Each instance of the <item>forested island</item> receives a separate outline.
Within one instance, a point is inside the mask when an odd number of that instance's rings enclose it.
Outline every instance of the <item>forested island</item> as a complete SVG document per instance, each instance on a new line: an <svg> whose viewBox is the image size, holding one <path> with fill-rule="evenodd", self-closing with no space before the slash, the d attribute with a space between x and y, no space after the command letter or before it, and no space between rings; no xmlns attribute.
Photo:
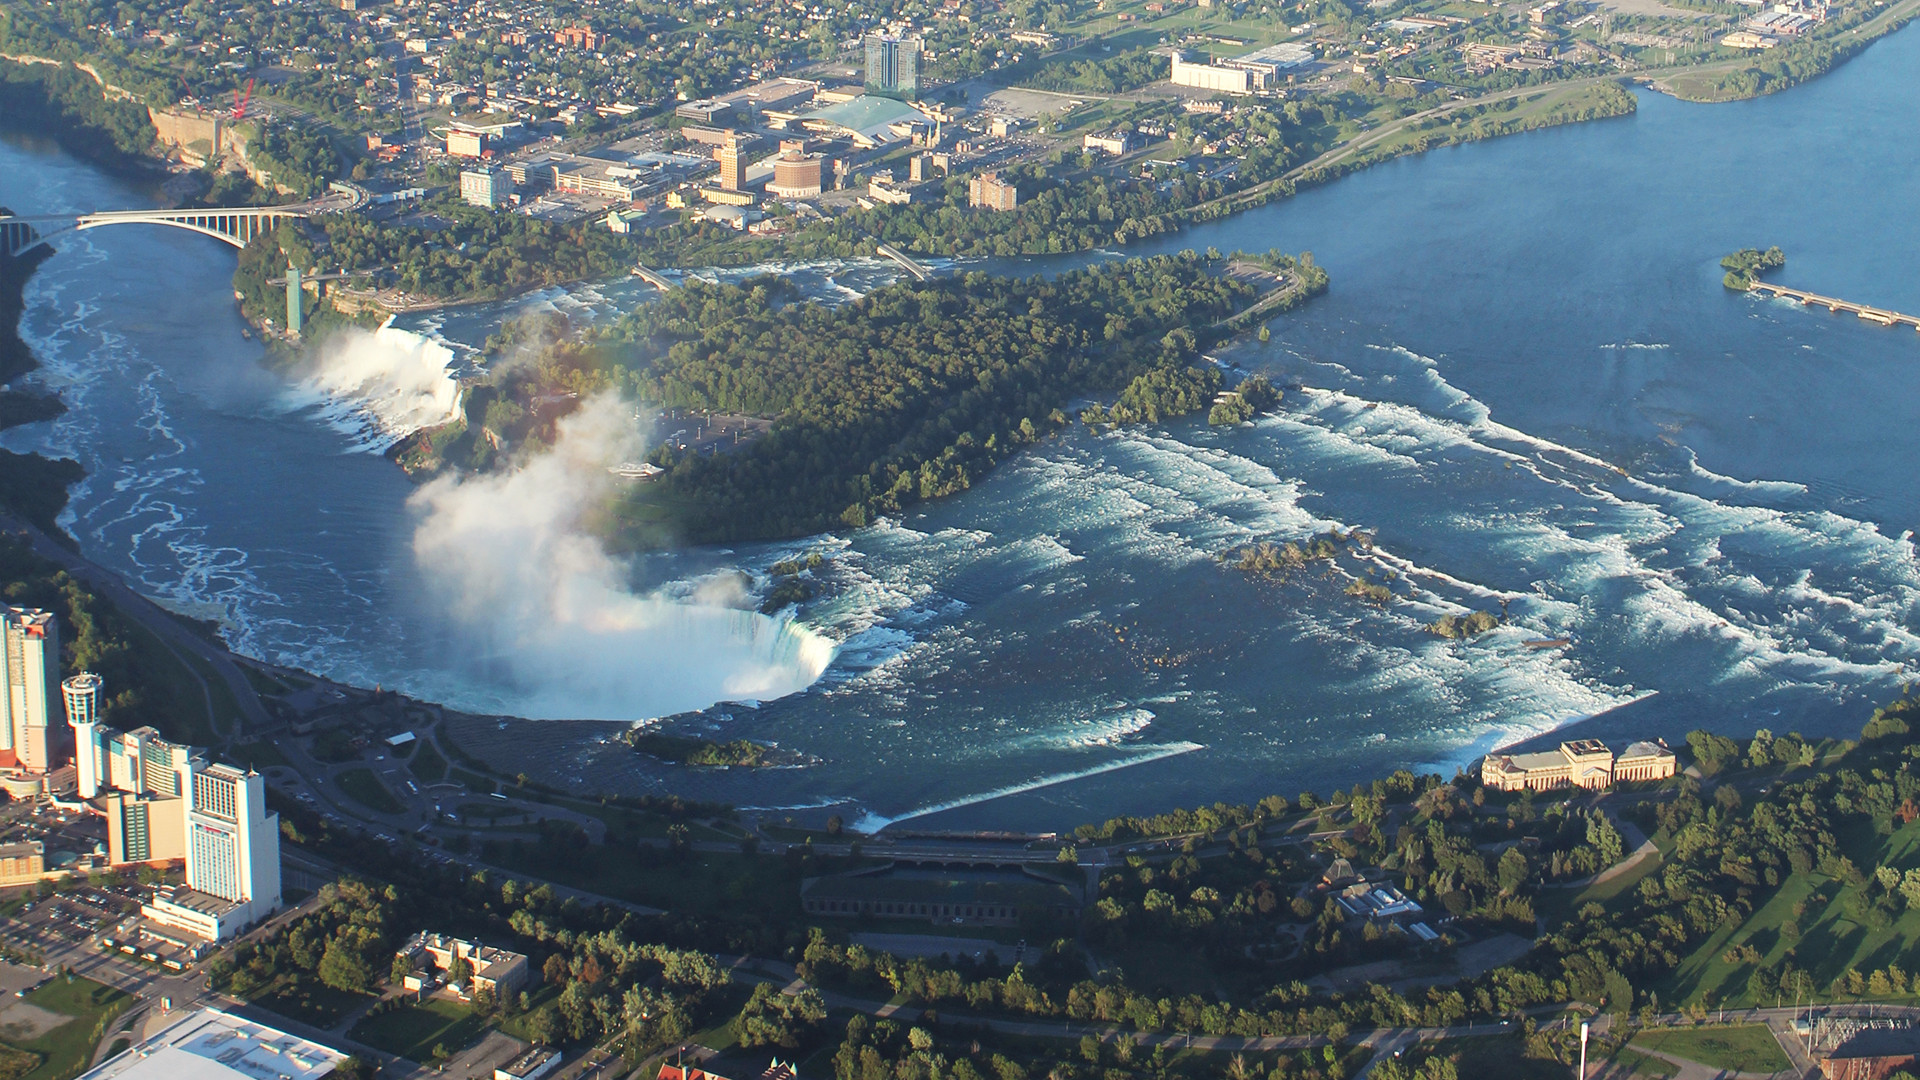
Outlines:
<svg viewBox="0 0 1920 1080"><path fill-rule="evenodd" d="M984 274L890 285L839 307L800 302L791 283L773 276L720 286L694 280L599 331L577 332L550 322L510 326L492 343L494 350L526 350L534 359L509 366L469 391L462 423L421 436L396 454L416 471L510 465L496 446L547 446L567 405L540 407L539 402L615 388L663 408L768 418L765 434L720 453L661 447L651 458L666 474L626 495L615 528L620 544L645 547L668 535L693 542L796 536L864 524L919 502L967 489L1008 456L1072 422L1065 408L1078 395L1115 394L1117 402L1090 410L1089 424L1154 422L1214 408L1222 377L1203 349L1231 334L1230 318L1261 299L1254 285L1220 272L1227 259L1188 252L1065 272L1052 280L997 278ZM1268 261L1285 269L1268 299L1306 298L1327 288L1327 274L1309 258L1273 254ZM1277 391L1256 377L1227 402L1217 422L1231 422L1277 403ZM778 574L795 596L806 586L792 576Z"/></svg>
<svg viewBox="0 0 1920 1080"><path fill-rule="evenodd" d="M1742 249L1722 259L1720 265L1727 271L1722 281L1728 289L1738 291L1749 291L1763 272L1783 267L1787 261L1780 247L1775 246L1763 251L1752 248Z"/></svg>

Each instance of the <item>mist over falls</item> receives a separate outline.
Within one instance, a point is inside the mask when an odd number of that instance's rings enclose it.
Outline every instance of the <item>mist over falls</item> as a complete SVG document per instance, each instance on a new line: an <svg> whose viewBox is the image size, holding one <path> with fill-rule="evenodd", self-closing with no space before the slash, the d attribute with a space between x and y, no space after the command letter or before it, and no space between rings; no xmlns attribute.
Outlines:
<svg viewBox="0 0 1920 1080"><path fill-rule="evenodd" d="M448 423L460 415L460 387L451 369L458 358L445 343L388 324L372 332L350 327L330 336L319 349L290 397L294 405L317 407L333 427L355 438L357 449L377 453L415 431Z"/></svg>
<svg viewBox="0 0 1920 1080"><path fill-rule="evenodd" d="M746 601L744 595L721 597L700 589L693 604L629 591L630 568L586 531L583 520L614 493L608 464L640 458L644 444L630 404L603 394L559 422L555 444L507 473L433 479L408 501L418 520L411 547L430 596L488 680L500 684L514 712L533 718L645 719L700 708L725 700L778 698L805 688L819 678L833 658L833 645L804 626L710 600Z"/></svg>

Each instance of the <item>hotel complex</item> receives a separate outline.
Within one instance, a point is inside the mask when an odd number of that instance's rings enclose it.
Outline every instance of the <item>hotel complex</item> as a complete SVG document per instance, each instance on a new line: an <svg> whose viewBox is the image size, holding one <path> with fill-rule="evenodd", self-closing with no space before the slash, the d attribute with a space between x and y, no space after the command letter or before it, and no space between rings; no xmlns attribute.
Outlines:
<svg viewBox="0 0 1920 1080"><path fill-rule="evenodd" d="M0 677L6 692L0 699L0 772L9 778L6 788L10 794L38 795L47 775L64 763L59 733L49 731L50 695L58 684L60 648L58 624L51 611L0 606L0 631L4 636L4 650L0 652Z"/></svg>
<svg viewBox="0 0 1920 1080"><path fill-rule="evenodd" d="M17 798L71 793L106 820L110 865L185 863L185 885L160 888L142 913L150 920L210 940L223 940L277 910L281 902L278 818L266 811L264 781L258 774L207 760L203 752L168 741L150 726L123 732L100 723L104 682L97 674L83 672L60 683L58 623L50 611L0 607L5 646L0 671L8 690L0 709L0 785ZM53 725L53 703L56 686L68 720L67 731Z"/></svg>
<svg viewBox="0 0 1920 1080"><path fill-rule="evenodd" d="M1553 752L1487 755L1481 762L1481 779L1487 787L1501 791L1541 791L1570 786L1601 791L1615 783L1665 779L1676 774L1676 756L1662 741L1636 741L1618 756L1600 740L1580 740L1563 743Z"/></svg>

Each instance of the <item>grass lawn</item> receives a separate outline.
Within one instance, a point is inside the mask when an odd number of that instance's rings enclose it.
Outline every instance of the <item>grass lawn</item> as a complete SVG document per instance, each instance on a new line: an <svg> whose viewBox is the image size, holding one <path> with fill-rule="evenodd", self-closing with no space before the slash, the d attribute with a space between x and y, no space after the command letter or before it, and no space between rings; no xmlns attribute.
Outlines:
<svg viewBox="0 0 1920 1080"><path fill-rule="evenodd" d="M1570 1070L1556 1061L1526 1056L1524 1036L1516 1034L1448 1039L1419 1045L1409 1051L1407 1064L1417 1067L1430 1058L1443 1057L1451 1059L1461 1077L1497 1077L1501 1080L1563 1080Z"/></svg>
<svg viewBox="0 0 1920 1080"><path fill-rule="evenodd" d="M1791 1063L1767 1027L1760 1025L1738 1025L1685 1029L1668 1029L1643 1032L1632 1041L1634 1046L1671 1055L1715 1068L1750 1072L1769 1073L1790 1068Z"/></svg>
<svg viewBox="0 0 1920 1080"><path fill-rule="evenodd" d="M353 1038L381 1050L421 1063L431 1060L435 1046L443 1046L448 1054L455 1054L481 1036L488 1029L484 1019L471 1008L460 1003L436 999L431 999L416 1005L410 1005L362 1019L349 1032Z"/></svg>
<svg viewBox="0 0 1920 1080"><path fill-rule="evenodd" d="M269 741L262 740L244 745L233 745L228 747L226 755L256 770L262 770L274 767L290 767L291 763L279 749Z"/></svg>
<svg viewBox="0 0 1920 1080"><path fill-rule="evenodd" d="M427 783L437 782L446 778L448 771L448 764L443 756L429 743L422 742L409 767L416 777Z"/></svg>
<svg viewBox="0 0 1920 1080"><path fill-rule="evenodd" d="M361 768L345 771L336 777L337 784L347 795L373 810L389 814L401 812L404 808L385 787L370 769Z"/></svg>
<svg viewBox="0 0 1920 1080"><path fill-rule="evenodd" d="M1113 959L1124 973L1129 984L1159 994L1164 987L1165 992L1176 996L1209 992L1218 980L1206 957L1198 950L1184 945L1141 938L1129 939L1125 947L1113 953ZM1009 962L1012 956L1006 955L1001 958Z"/></svg>
<svg viewBox="0 0 1920 1080"><path fill-rule="evenodd" d="M368 996L334 989L310 977L294 980L283 980L268 993L253 999L251 1003L280 1015L321 1028L329 1028L347 1014L367 1001Z"/></svg>
<svg viewBox="0 0 1920 1080"><path fill-rule="evenodd" d="M13 1048L38 1058L38 1066L18 1075L21 1080L65 1080L76 1075L86 1067L111 1018L125 1008L133 1000L122 991L82 978L54 979L27 996L27 1001L42 1008L75 1018L38 1037L11 1044Z"/></svg>
<svg viewBox="0 0 1920 1080"><path fill-rule="evenodd" d="M497 789L494 782L473 772L458 768L451 768L448 774L451 779L466 786L469 790L482 794L490 794Z"/></svg>
<svg viewBox="0 0 1920 1080"><path fill-rule="evenodd" d="M1605 1074L1612 1074L1614 1070L1624 1071L1635 1080L1670 1080L1678 1075L1679 1067L1665 1060L1645 1054L1629 1046L1623 1048L1600 1065L1595 1071Z"/></svg>
<svg viewBox="0 0 1920 1080"><path fill-rule="evenodd" d="M1883 968L1920 945L1920 909L1905 910L1884 929L1876 930L1855 921L1850 910L1858 891L1819 874L1791 875L1770 895L1757 895L1755 914L1737 927L1719 929L1682 960L1681 964L1656 987L1663 1001L1677 1003L1700 1001L1710 994L1715 1003L1736 1006L1752 1003L1774 1005L1775 1001L1751 1002L1745 985L1754 965L1726 963L1726 952L1734 945L1752 945L1764 964L1779 966L1792 948L1796 964L1809 968L1822 994L1839 975L1851 970L1866 972ZM1920 822L1901 827L1890 836L1879 836L1868 821L1849 822L1835 837L1841 850L1859 867L1891 866L1903 868L1920 865ZM1793 907L1804 902L1808 911L1798 921L1802 935L1796 944L1781 932L1781 926L1793 917Z"/></svg>
<svg viewBox="0 0 1920 1080"><path fill-rule="evenodd" d="M540 858L521 846L502 843L498 865L559 883L674 911L709 912L723 910L740 917L799 917L799 870L781 860L731 853L696 853L684 859L647 864L622 852L595 850L562 866Z"/></svg>

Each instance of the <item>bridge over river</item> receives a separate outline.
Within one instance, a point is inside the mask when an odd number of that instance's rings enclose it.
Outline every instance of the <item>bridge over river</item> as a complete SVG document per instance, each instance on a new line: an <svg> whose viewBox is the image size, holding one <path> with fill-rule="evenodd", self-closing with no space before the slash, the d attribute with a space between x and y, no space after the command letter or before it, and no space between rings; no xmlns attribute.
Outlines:
<svg viewBox="0 0 1920 1080"><path fill-rule="evenodd" d="M1822 306L1835 313L1850 312L1862 319L1889 326L1908 325L1920 331L1920 317L1891 310L1878 308L1765 282L1756 281L1749 286L1749 290L1798 301L1806 306Z"/></svg>
<svg viewBox="0 0 1920 1080"><path fill-rule="evenodd" d="M358 204L357 192L335 191L321 198L295 204L262 207L190 208L167 210L131 210L57 214L0 216L0 251L13 258L65 234L113 225L146 224L182 229L217 239L235 248L243 248L254 238L273 231L286 221L350 209Z"/></svg>

